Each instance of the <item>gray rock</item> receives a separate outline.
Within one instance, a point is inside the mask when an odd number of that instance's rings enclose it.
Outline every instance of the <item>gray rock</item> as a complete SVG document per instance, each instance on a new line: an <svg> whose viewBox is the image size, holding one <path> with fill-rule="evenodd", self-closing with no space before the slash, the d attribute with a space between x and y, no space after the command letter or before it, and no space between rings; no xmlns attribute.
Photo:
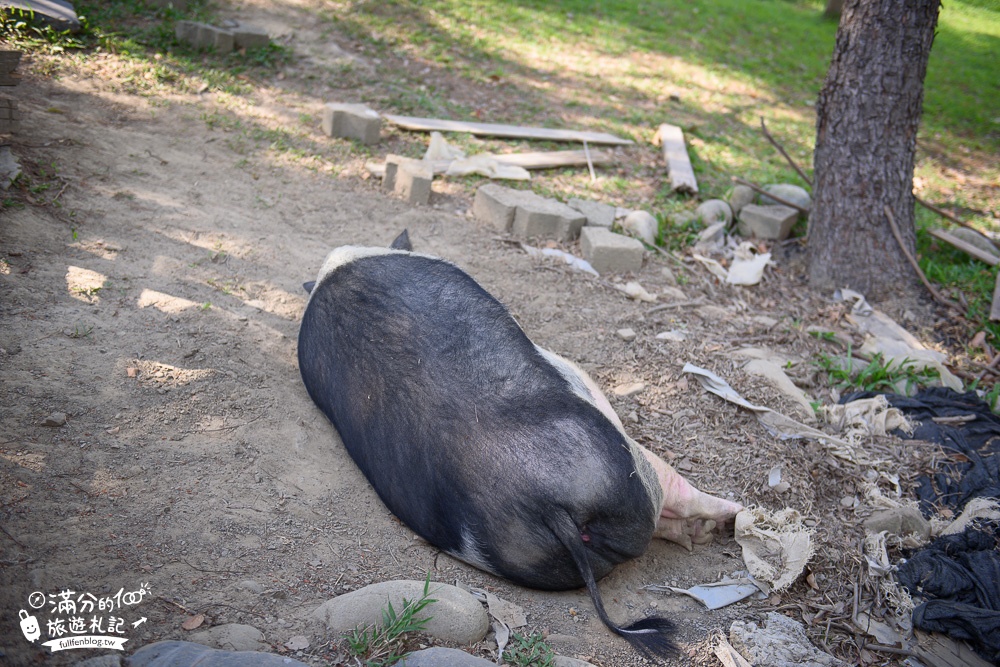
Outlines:
<svg viewBox="0 0 1000 667"><path fill-rule="evenodd" d="M972 245L985 252L1000 258L1000 252L989 239L975 230L964 227L958 227L948 232L952 235Z"/></svg>
<svg viewBox="0 0 1000 667"><path fill-rule="evenodd" d="M235 588L246 590L253 593L260 594L264 592L263 586L254 580L245 580L237 583Z"/></svg>
<svg viewBox="0 0 1000 667"><path fill-rule="evenodd" d="M729 199L729 205L734 215L738 215L741 209L745 206L754 202L756 196L756 192L748 186L742 185L735 185Z"/></svg>
<svg viewBox="0 0 1000 667"><path fill-rule="evenodd" d="M648 212L639 210L640 211L633 211L626 216L621 224L622 228L630 234L638 238L649 245L655 245L658 231L658 223L655 217Z"/></svg>
<svg viewBox="0 0 1000 667"><path fill-rule="evenodd" d="M577 199L573 198L568 201L567 205L583 214L587 220L586 225L608 228L611 228L615 220L616 214L616 208L610 205L594 201Z"/></svg>
<svg viewBox="0 0 1000 667"><path fill-rule="evenodd" d="M330 631L338 635L346 633L359 626L366 626L380 623L383 610L390 601L397 613L405 606L403 600L416 601L423 595L424 581L400 580L373 584L325 602L312 613L313 618L324 623ZM436 582L430 582L430 597L436 601L424 609L416 618L430 617L425 629L426 634L445 640L465 645L481 641L489 629L488 616L480 602L472 595L454 586Z"/></svg>
<svg viewBox="0 0 1000 667"><path fill-rule="evenodd" d="M270 647L264 640L264 634L258 629L249 625L237 624L223 624L192 634L190 638L192 642L215 648L233 651L256 651Z"/></svg>
<svg viewBox="0 0 1000 667"><path fill-rule="evenodd" d="M759 627L753 622L736 621L730 627L730 642L749 662L760 667L841 667L847 665L834 657L815 648L806 636L803 625L798 622L775 612L769 612L767 616L766 627Z"/></svg>
<svg viewBox="0 0 1000 667"><path fill-rule="evenodd" d="M33 12L35 20L42 25L50 26L57 32L69 31L75 33L81 29L81 25L72 3L67 0L6 0L2 3L5 8L20 9Z"/></svg>
<svg viewBox="0 0 1000 667"><path fill-rule="evenodd" d="M0 146L0 188L6 191L21 173L21 168L19 163L11 151L9 145Z"/></svg>
<svg viewBox="0 0 1000 667"><path fill-rule="evenodd" d="M217 650L195 643L180 641L161 641L142 647L127 660L128 667L190 667L194 665L201 667L308 667L305 663L290 658L263 652L233 651Z"/></svg>
<svg viewBox="0 0 1000 667"><path fill-rule="evenodd" d="M116 654L110 654L93 657L76 663L75 662L74 667L121 667L121 656Z"/></svg>
<svg viewBox="0 0 1000 667"><path fill-rule="evenodd" d="M629 342L636 340L636 333L633 329L629 328L623 328L616 331L616 335L624 341Z"/></svg>
<svg viewBox="0 0 1000 667"><path fill-rule="evenodd" d="M661 268L661 273L667 285L672 286L676 286L677 282L676 277L672 270L668 267L665 266Z"/></svg>
<svg viewBox="0 0 1000 667"><path fill-rule="evenodd" d="M684 342L687 338L687 334L678 330L672 330L659 333L654 337L658 340L673 342Z"/></svg>
<svg viewBox="0 0 1000 667"><path fill-rule="evenodd" d="M766 206L750 204L742 208L739 217L739 233L745 237L755 237L760 239L783 240L787 238L798 217L798 212L794 209L780 205L770 205Z"/></svg>
<svg viewBox="0 0 1000 667"><path fill-rule="evenodd" d="M733 219L733 212L728 203L720 199L710 199L699 205L695 211L695 215L703 221L707 225L722 221L729 225Z"/></svg>
<svg viewBox="0 0 1000 667"><path fill-rule="evenodd" d="M806 209L811 207L811 198L808 192L803 188L799 186L791 184L773 184L764 186L765 190L789 202ZM779 203L775 200L765 195L760 195L760 205L775 205Z"/></svg>
<svg viewBox="0 0 1000 667"><path fill-rule="evenodd" d="M560 655L554 655L552 663L555 667L594 667L591 663L571 657Z"/></svg>
<svg viewBox="0 0 1000 667"><path fill-rule="evenodd" d="M59 427L64 426L67 422L67 415L62 412L53 412L42 421L40 425L48 427Z"/></svg>
<svg viewBox="0 0 1000 667"><path fill-rule="evenodd" d="M438 647L434 647L411 653L401 661L396 664L400 667L496 667L495 663L457 649Z"/></svg>
<svg viewBox="0 0 1000 667"><path fill-rule="evenodd" d="M674 226L681 227L693 221L698 219L698 217L694 212L688 211L680 211L667 215L668 219Z"/></svg>

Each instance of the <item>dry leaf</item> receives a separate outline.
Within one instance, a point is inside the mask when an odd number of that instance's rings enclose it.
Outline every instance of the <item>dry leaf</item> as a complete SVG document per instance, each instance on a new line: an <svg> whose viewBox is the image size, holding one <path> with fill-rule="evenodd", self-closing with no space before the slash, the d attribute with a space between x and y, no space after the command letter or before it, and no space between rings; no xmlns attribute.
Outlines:
<svg viewBox="0 0 1000 667"><path fill-rule="evenodd" d="M205 619L205 614L198 614L198 615L190 617L183 622L180 626L185 630L190 631L196 629L202 625Z"/></svg>
<svg viewBox="0 0 1000 667"><path fill-rule="evenodd" d="M137 374L138 370L136 367L129 367L126 369L127 375L130 378L135 378Z"/></svg>

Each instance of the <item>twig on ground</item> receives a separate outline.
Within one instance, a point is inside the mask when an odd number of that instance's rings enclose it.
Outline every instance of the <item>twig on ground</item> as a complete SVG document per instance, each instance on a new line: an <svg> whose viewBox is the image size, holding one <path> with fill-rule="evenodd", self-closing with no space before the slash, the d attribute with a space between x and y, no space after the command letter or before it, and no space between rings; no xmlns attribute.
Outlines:
<svg viewBox="0 0 1000 667"><path fill-rule="evenodd" d="M928 280L914 257L905 244L900 231L889 206L885 204L884 211L890 224L891 230L900 248L922 282L937 302L951 309L959 310L954 304L943 297L933 286Z"/></svg>
<svg viewBox="0 0 1000 667"><path fill-rule="evenodd" d="M733 182L747 186L759 193L771 198L781 204L795 209L802 213L806 214L810 213L810 209L798 205L767 191L761 187L751 182L739 177L732 177Z"/></svg>
<svg viewBox="0 0 1000 667"><path fill-rule="evenodd" d="M647 314L652 314L661 311L675 308L679 308L698 305L702 305L705 300L702 296L694 299L664 304L652 307L647 312Z"/></svg>
<svg viewBox="0 0 1000 667"><path fill-rule="evenodd" d="M7 529L0 525L0 530L11 540L18 545L23 548L28 548L24 544L12 535Z"/></svg>
<svg viewBox="0 0 1000 667"><path fill-rule="evenodd" d="M811 188L813 182L796 163L779 143L772 136L767 129L763 117L761 117L761 124L762 130L765 136L770 142L783 156L789 164Z"/></svg>
<svg viewBox="0 0 1000 667"><path fill-rule="evenodd" d="M956 224L971 230L975 231L986 238L994 247L1000 250L1000 244L983 234L973 226L959 219L953 215L922 199L914 194L914 197L917 203L934 212L948 220Z"/></svg>

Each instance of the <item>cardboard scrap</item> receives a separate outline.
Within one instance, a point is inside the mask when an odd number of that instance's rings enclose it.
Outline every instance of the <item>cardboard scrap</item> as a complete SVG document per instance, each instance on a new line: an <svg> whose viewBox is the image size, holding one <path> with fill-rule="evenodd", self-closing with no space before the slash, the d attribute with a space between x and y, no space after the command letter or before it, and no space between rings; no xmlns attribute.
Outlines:
<svg viewBox="0 0 1000 667"><path fill-rule="evenodd" d="M795 510L788 508L773 513L758 507L750 507L737 514L735 522L735 539L742 548L744 561L759 588L765 592L780 591L790 586L804 570L806 564L813 555L812 531L803 525L801 515Z"/></svg>

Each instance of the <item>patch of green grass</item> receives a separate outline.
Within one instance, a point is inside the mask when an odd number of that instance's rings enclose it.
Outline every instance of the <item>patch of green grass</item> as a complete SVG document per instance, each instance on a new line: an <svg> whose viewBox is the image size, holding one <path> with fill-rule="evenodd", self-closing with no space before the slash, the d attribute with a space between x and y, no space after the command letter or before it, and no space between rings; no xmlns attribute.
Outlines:
<svg viewBox="0 0 1000 667"><path fill-rule="evenodd" d="M504 664L520 667L551 667L554 663L554 651L544 640L540 633L535 632L529 635L513 633L503 653Z"/></svg>
<svg viewBox="0 0 1000 667"><path fill-rule="evenodd" d="M991 334L994 341L1000 341L1000 324L989 319L992 301L992 295L995 285L997 268L991 267L942 241L937 240L927 231L929 227L940 227L942 221L929 212L921 209L917 211L917 251L919 263L927 278L941 287L943 292L956 303L965 305L965 315L970 324L970 335L976 331L985 330Z"/></svg>
<svg viewBox="0 0 1000 667"><path fill-rule="evenodd" d="M381 624L355 629L346 639L349 653L367 667L383 667L395 663L407 654L406 645L412 635L423 631L431 617L416 618L419 613L437 601L429 596L430 577L428 573L421 596L415 600L403 599L403 606L397 613L390 601L382 612Z"/></svg>
<svg viewBox="0 0 1000 667"><path fill-rule="evenodd" d="M901 362L886 363L881 353L876 353L866 365L858 369L850 346L846 359L820 355L814 363L827 374L829 380L838 390L861 391L881 391L898 392L911 395L915 389L924 386L940 377L940 373L934 368L917 368L913 360L905 359Z"/></svg>

